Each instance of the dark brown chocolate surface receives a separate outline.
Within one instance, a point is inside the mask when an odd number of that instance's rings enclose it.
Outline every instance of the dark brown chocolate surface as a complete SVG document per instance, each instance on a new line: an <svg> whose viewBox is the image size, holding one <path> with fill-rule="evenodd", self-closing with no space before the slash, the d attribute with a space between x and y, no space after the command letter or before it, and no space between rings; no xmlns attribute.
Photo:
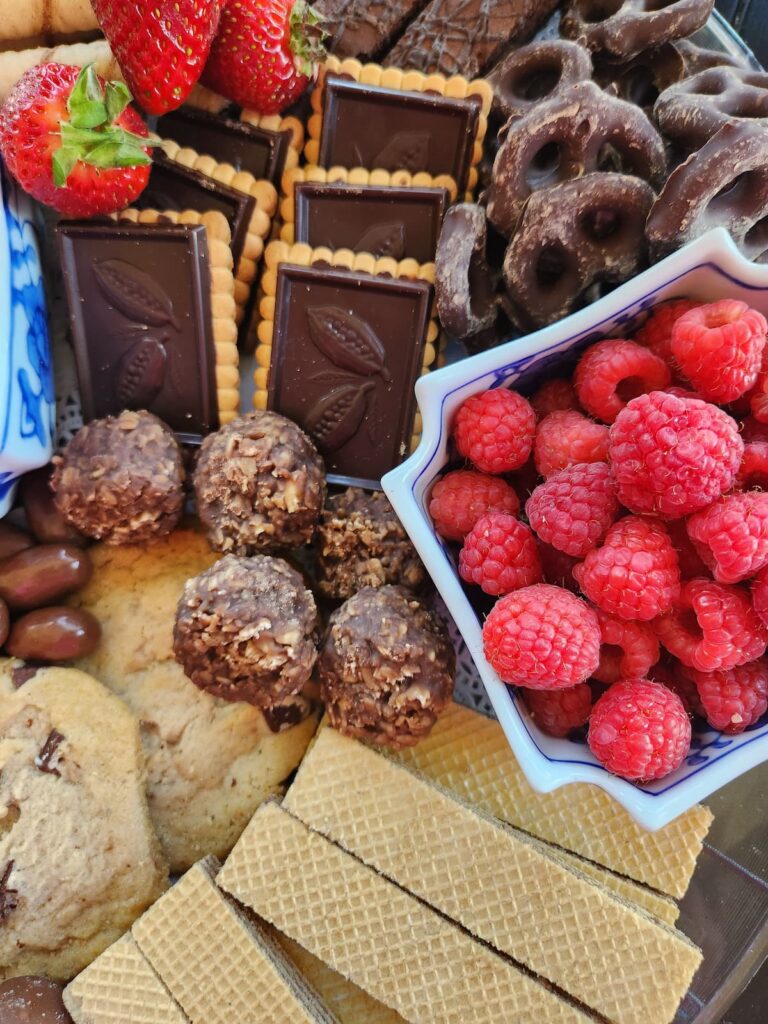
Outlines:
<svg viewBox="0 0 768 1024"><path fill-rule="evenodd" d="M266 179L279 186L291 140L291 132L274 132L230 118L185 109L174 111L161 117L158 122L157 132L163 138L174 139L180 146L191 148L201 154L210 155L220 162L230 163L238 169L250 172L256 179Z"/></svg>
<svg viewBox="0 0 768 1024"><path fill-rule="evenodd" d="M85 422L127 409L148 409L171 427L183 441L197 441L218 426L208 253L205 227L164 224L142 225L85 222L62 224L59 230L60 251Z"/></svg>
<svg viewBox="0 0 768 1024"><path fill-rule="evenodd" d="M25 976L12 978L0 983L0 1021L4 1024L72 1024L72 1020L64 1005L61 985L42 977Z"/></svg>
<svg viewBox="0 0 768 1024"><path fill-rule="evenodd" d="M330 36L326 44L329 51L342 58L355 57L364 60L377 60L387 51L400 32L424 7L429 0L316 0L313 6L325 19L323 26Z"/></svg>
<svg viewBox="0 0 768 1024"><path fill-rule="evenodd" d="M343 184L321 184L308 182L295 185L295 241L307 243L313 247L346 248L356 252L368 252L378 257L389 256L395 259L413 258L422 263L433 262L447 199L447 190L426 188L355 186Z"/></svg>
<svg viewBox="0 0 768 1024"><path fill-rule="evenodd" d="M312 437L325 459L329 481L379 488L381 476L400 463L409 451L414 412L414 383L421 369L433 288L427 283L368 276L330 268L284 265L279 269L269 386L269 407L297 422Z"/></svg>
<svg viewBox="0 0 768 1024"><path fill-rule="evenodd" d="M429 93L401 92L363 84L334 75L328 75L325 80L322 133L320 141L319 164L324 167L359 167L391 171L404 170L414 173L426 171L434 176L446 174L454 177L460 193L466 189L480 110L479 101L454 99Z"/></svg>

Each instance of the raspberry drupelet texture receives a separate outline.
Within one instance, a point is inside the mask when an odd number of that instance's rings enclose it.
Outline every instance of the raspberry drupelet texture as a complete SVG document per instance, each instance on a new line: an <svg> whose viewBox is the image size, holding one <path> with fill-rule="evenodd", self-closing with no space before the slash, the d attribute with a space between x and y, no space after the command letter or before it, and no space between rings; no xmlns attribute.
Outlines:
<svg viewBox="0 0 768 1024"><path fill-rule="evenodd" d="M687 531L697 550L717 581L723 583L736 583L750 578L768 564L768 494L756 491L727 495L687 519Z"/></svg>
<svg viewBox="0 0 768 1024"><path fill-rule="evenodd" d="M663 652L660 662L654 665L648 674L651 679L664 685L679 696L688 713L704 716L703 710L696 685L691 675L695 670L683 666L678 660Z"/></svg>
<svg viewBox="0 0 768 1024"><path fill-rule="evenodd" d="M525 506L530 524L541 540L574 557L584 557L588 551L601 541L619 513L615 482L607 463L583 463L574 465L553 474L533 491Z"/></svg>
<svg viewBox="0 0 768 1024"><path fill-rule="evenodd" d="M694 579L683 584L680 597L674 609L655 621L654 628L662 646L685 666L706 672L732 668L762 657L768 641L768 631L758 617L746 592L739 587L721 584L707 579Z"/></svg>
<svg viewBox="0 0 768 1024"><path fill-rule="evenodd" d="M531 397L530 402L538 420L555 411L578 410L578 402L573 385L569 380L562 378L557 378L545 382Z"/></svg>
<svg viewBox="0 0 768 1024"><path fill-rule="evenodd" d="M676 366L672 352L672 330L675 323L683 314L696 307L697 303L684 299L674 300L659 307L654 311L646 322L635 334L635 341L648 348L657 356L665 361L670 368L674 370Z"/></svg>
<svg viewBox="0 0 768 1024"><path fill-rule="evenodd" d="M608 456L609 428L590 419L575 410L552 412L542 419L537 428L534 444L534 456L536 467L541 476L546 477L559 470L578 463L606 462Z"/></svg>
<svg viewBox="0 0 768 1024"><path fill-rule="evenodd" d="M768 662L762 658L753 662L731 669L708 673L691 670L691 674L696 686L703 715L712 727L728 734L738 734L758 721L768 709Z"/></svg>
<svg viewBox="0 0 768 1024"><path fill-rule="evenodd" d="M599 664L600 632L596 615L585 602L566 590L546 584L537 584L511 593L498 601L483 624L484 655L503 681L530 689L554 690L569 687L587 681Z"/></svg>
<svg viewBox="0 0 768 1024"><path fill-rule="evenodd" d="M757 574L751 585L751 592L753 607L760 620L768 627L768 566Z"/></svg>
<svg viewBox="0 0 768 1024"><path fill-rule="evenodd" d="M459 575L466 582L480 586L485 593L495 596L499 596L542 581L542 569L536 540L530 528L512 515L502 512L491 512L481 517L466 536L459 558Z"/></svg>
<svg viewBox="0 0 768 1024"><path fill-rule="evenodd" d="M503 479L483 474L473 470L457 470L447 474L433 486L429 508L436 530L444 539L461 542L480 517L493 510L516 514L520 507L518 496L512 487Z"/></svg>
<svg viewBox="0 0 768 1024"><path fill-rule="evenodd" d="M579 593L578 585L573 576L573 567L579 563L577 559L539 540L539 550L543 573L543 578L545 582L565 588L575 593Z"/></svg>
<svg viewBox="0 0 768 1024"><path fill-rule="evenodd" d="M589 723L588 744L595 757L612 773L632 781L649 781L662 778L678 768L690 749L691 737L691 723L682 701L675 693L658 683L646 679L622 680L612 686L594 705Z"/></svg>
<svg viewBox="0 0 768 1024"><path fill-rule="evenodd" d="M596 612L601 632L600 664L593 674L597 681L610 685L621 679L645 677L659 659L660 651L658 640L650 624L636 621L628 621L609 615L598 608Z"/></svg>
<svg viewBox="0 0 768 1024"><path fill-rule="evenodd" d="M635 399L618 415L610 430L609 458L617 484L619 501L633 512L654 514L669 519L681 518L705 507L732 487L742 459L744 446L735 421L727 414L712 404L696 399L688 399L661 392L653 392Z"/></svg>
<svg viewBox="0 0 768 1024"><path fill-rule="evenodd" d="M574 384L579 402L589 414L606 423L612 423L629 400L647 392L666 388L671 382L670 369L664 361L648 349L632 341L617 339L610 339L597 343L587 350L577 364L574 376Z"/></svg>
<svg viewBox="0 0 768 1024"><path fill-rule="evenodd" d="M533 443L536 423L535 413L529 402L522 395L504 388L497 388L468 398L459 409L454 422L454 437L458 452L480 471L492 474L499 474L513 471L524 465L530 455Z"/></svg>
<svg viewBox="0 0 768 1024"><path fill-rule="evenodd" d="M680 594L680 578L677 554L663 525L655 520L636 516L627 516L616 523L609 529L602 547L589 552L581 565L575 567L573 573L583 592L593 603L609 614L627 620L650 621L671 608Z"/></svg>
<svg viewBox="0 0 768 1024"><path fill-rule="evenodd" d="M521 690L523 699L536 723L542 731L554 737L563 738L573 731L587 724L592 706L592 691L588 683L580 683L575 686L553 691L533 690Z"/></svg>
<svg viewBox="0 0 768 1024"><path fill-rule="evenodd" d="M745 441L744 453L736 480L736 487L743 490L758 488L768 491L768 441Z"/></svg>
<svg viewBox="0 0 768 1024"><path fill-rule="evenodd" d="M732 402L752 389L758 380L768 325L762 314L738 300L726 299L689 310L677 319L672 330L672 353L682 372L704 398L713 402L724 403Z"/></svg>

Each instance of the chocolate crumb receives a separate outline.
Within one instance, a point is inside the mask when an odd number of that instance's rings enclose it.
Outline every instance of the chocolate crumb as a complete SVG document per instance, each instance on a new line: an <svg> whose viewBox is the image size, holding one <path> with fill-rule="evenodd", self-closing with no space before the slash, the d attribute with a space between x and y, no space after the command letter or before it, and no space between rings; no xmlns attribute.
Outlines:
<svg viewBox="0 0 768 1024"><path fill-rule="evenodd" d="M27 682L35 676L39 670L43 666L31 663L15 666L11 671L11 679L15 689L19 689Z"/></svg>
<svg viewBox="0 0 768 1024"><path fill-rule="evenodd" d="M18 890L9 887L10 876L14 868L15 861L11 860L7 864L3 874L0 880L0 922L4 921L18 906Z"/></svg>
<svg viewBox="0 0 768 1024"><path fill-rule="evenodd" d="M49 734L39 754L35 759L35 766L42 772L54 775L58 777L62 774L56 765L62 758L59 748L65 737L55 729Z"/></svg>

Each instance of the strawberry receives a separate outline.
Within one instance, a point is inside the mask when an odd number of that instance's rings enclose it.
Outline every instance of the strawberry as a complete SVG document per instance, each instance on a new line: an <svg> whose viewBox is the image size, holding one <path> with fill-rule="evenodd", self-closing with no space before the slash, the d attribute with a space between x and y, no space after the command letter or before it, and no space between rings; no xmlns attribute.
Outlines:
<svg viewBox="0 0 768 1024"><path fill-rule="evenodd" d="M205 66L226 0L130 0L92 0L92 5L104 33L121 68L124 78L137 102L147 113L159 115L178 107L186 100Z"/></svg>
<svg viewBox="0 0 768 1024"><path fill-rule="evenodd" d="M151 163L149 149L155 142L138 113L129 106L131 95L122 82L103 83L91 65L85 69L54 63L34 66L19 80L0 109L0 151L11 174L29 194L67 216L86 217L110 213L130 205L147 185Z"/></svg>
<svg viewBox="0 0 768 1024"><path fill-rule="evenodd" d="M322 19L305 0L240 0L228 6L222 15L219 34L214 42L202 78L204 84L242 106L264 114L278 114L298 99L307 87L315 68L315 63L324 57Z"/></svg>

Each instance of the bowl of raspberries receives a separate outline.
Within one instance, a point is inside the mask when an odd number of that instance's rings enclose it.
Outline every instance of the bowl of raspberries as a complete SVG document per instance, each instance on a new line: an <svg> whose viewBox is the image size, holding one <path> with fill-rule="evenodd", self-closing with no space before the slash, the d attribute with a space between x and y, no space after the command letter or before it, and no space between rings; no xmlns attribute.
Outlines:
<svg viewBox="0 0 768 1024"><path fill-rule="evenodd" d="M587 308L556 324L426 376L416 385L424 432L416 453L382 482L465 640L505 733L532 786L544 792L570 782L591 782L612 793L645 828L657 829L727 782L768 758L768 269L745 261L723 229L716 229Z"/></svg>

